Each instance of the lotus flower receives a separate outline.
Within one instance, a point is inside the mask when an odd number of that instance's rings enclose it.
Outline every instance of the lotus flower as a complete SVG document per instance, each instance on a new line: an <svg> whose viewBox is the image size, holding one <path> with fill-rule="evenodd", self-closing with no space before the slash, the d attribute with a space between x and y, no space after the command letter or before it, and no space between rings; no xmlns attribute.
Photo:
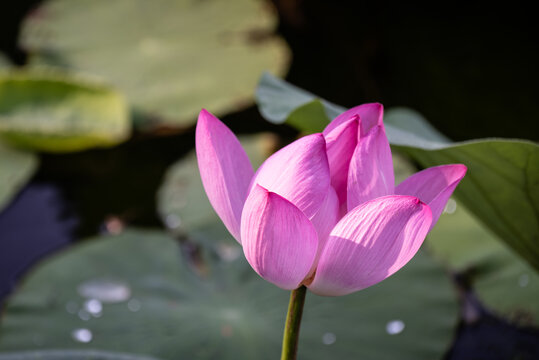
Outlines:
<svg viewBox="0 0 539 360"><path fill-rule="evenodd" d="M305 284L315 294L330 296L345 295L371 286L387 278L404 266L417 252L427 234L437 221L453 191L467 171L464 165L446 165L429 168L413 175L395 187L391 150L385 133L382 104L363 104L345 112L333 120L323 132L303 137L273 154L254 172L247 156L235 135L217 118L205 110L200 112L196 130L196 149L200 173L205 190L213 207L231 234L242 245L246 258L254 270L264 279L284 289L291 290Z"/></svg>

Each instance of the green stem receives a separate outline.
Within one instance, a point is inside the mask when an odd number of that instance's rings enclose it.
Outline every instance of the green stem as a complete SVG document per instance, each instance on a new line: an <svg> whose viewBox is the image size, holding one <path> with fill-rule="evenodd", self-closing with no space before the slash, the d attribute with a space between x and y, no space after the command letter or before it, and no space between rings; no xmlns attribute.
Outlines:
<svg viewBox="0 0 539 360"><path fill-rule="evenodd" d="M281 360L295 360L297 356L297 351L301 320L302 316L306 293L306 286L302 286L297 289L293 290L291 294L283 337Z"/></svg>

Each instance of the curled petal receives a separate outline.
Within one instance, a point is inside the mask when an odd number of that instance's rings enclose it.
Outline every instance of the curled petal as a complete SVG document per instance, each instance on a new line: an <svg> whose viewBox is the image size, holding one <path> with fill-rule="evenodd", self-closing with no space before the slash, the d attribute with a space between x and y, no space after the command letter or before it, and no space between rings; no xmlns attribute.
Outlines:
<svg viewBox="0 0 539 360"><path fill-rule="evenodd" d="M340 210L339 201L335 190L331 186L324 203L317 213L311 218L311 222L314 226L318 235L318 247L315 259L310 273L313 273L317 264L319 258L331 231L340 218L339 214Z"/></svg>
<svg viewBox="0 0 539 360"><path fill-rule="evenodd" d="M375 125L383 126L383 105L379 103L367 103L351 108L335 118L325 129L323 133L326 135L342 124L349 121L355 117L359 117L361 124L361 134L367 134Z"/></svg>
<svg viewBox="0 0 539 360"><path fill-rule="evenodd" d="M327 147L327 153L329 164L331 179L331 184L336 190L340 203L346 203L346 197L348 174L351 159L357 145L358 135L359 118L356 117L352 120L344 123L334 129L325 136Z"/></svg>
<svg viewBox="0 0 539 360"><path fill-rule="evenodd" d="M289 290L297 288L305 278L312 266L318 246L318 241L315 228L303 212L286 199L257 185L251 192L246 201L241 220L241 234L244 253L252 268L264 279L284 289Z"/></svg>
<svg viewBox="0 0 539 360"><path fill-rule="evenodd" d="M211 204L231 234L240 242L240 220L249 185L254 172L247 156L239 141L227 126L206 110L202 110L199 115L196 130L196 151L199 170L204 188Z"/></svg>
<svg viewBox="0 0 539 360"><path fill-rule="evenodd" d="M466 166L459 164L444 165L428 168L409 177L396 187L395 192L396 194L416 196L429 205L432 211L433 217L431 228L434 226L441 214L448 200L459 183L465 175L467 170Z"/></svg>
<svg viewBox="0 0 539 360"><path fill-rule="evenodd" d="M251 184L251 190L258 184L270 191L279 194L291 202L310 218L316 213L324 201L330 186L330 177L325 140L322 134L313 134L299 139L278 151L267 159L256 172Z"/></svg>
<svg viewBox="0 0 539 360"><path fill-rule="evenodd" d="M332 231L320 258L313 282L308 286L310 290L319 295L334 296L343 295L363 289L375 284L387 278L401 268L416 254L428 231L432 220L432 215L429 207L417 198L409 196L397 196L393 195L375 199L359 206L346 215L335 227Z"/></svg>
<svg viewBox="0 0 539 360"><path fill-rule="evenodd" d="M348 174L347 203L347 207L349 211L362 203L377 197L393 194L394 190L394 174L391 151L385 131L382 126L374 126L367 135L360 140L353 154Z"/></svg>

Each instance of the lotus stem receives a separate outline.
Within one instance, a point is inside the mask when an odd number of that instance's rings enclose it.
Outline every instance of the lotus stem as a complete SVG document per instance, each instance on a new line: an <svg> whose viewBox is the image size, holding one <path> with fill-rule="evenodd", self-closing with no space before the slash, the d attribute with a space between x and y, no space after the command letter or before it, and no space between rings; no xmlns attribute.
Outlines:
<svg viewBox="0 0 539 360"><path fill-rule="evenodd" d="M301 286L291 292L290 299L286 321L284 330L282 348L281 360L295 360L297 357L297 353L300 328L303 310L306 294L306 286Z"/></svg>

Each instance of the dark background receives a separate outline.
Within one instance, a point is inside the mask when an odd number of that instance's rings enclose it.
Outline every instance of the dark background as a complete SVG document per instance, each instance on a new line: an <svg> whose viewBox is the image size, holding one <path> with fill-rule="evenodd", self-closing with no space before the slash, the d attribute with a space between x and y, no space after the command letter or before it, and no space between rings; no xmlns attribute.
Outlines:
<svg viewBox="0 0 539 360"><path fill-rule="evenodd" d="M279 13L280 23L278 30L292 48L293 60L287 80L340 105L351 106L370 101L381 101L386 107L407 106L417 110L446 135L455 140L485 137L511 137L538 140L539 104L536 99L539 92L539 47L536 11L532 4L525 5L518 2L446 2L429 6L411 3L379 1L272 0ZM25 64L25 52L17 47L18 24L28 10L39 4L39 0L21 0L3 4L0 16L2 31L0 35L0 50L6 52L16 64Z"/></svg>
<svg viewBox="0 0 539 360"><path fill-rule="evenodd" d="M538 137L539 101L539 47L536 14L531 5L523 6L517 3L473 3L443 2L431 7L409 4L384 2L301 0L272 0L280 15L278 31L290 45L293 57L287 80L337 104L349 107L365 102L378 101L387 107L406 106L419 111L440 131L455 140L489 137L523 138L536 141ZM155 211L155 194L165 169L194 145L192 130L182 134L156 137L140 134L116 148L61 155L41 155L40 168L30 183L0 215L0 302L16 285L16 281L30 265L45 255L81 238L102 231L113 214L132 225L161 226ZM539 358L539 335L537 329L521 329L496 318L472 300L471 304L482 314L481 320L473 325L462 323L455 345L447 359L508 359L523 350L526 356ZM0 48L16 65L25 65L27 55L17 44L19 25L26 13L39 4L37 0L20 0L2 4L0 15ZM290 128L269 126L253 107L223 118L235 132L251 132L269 128L286 136L295 134ZM106 205L95 200L107 197Z"/></svg>

